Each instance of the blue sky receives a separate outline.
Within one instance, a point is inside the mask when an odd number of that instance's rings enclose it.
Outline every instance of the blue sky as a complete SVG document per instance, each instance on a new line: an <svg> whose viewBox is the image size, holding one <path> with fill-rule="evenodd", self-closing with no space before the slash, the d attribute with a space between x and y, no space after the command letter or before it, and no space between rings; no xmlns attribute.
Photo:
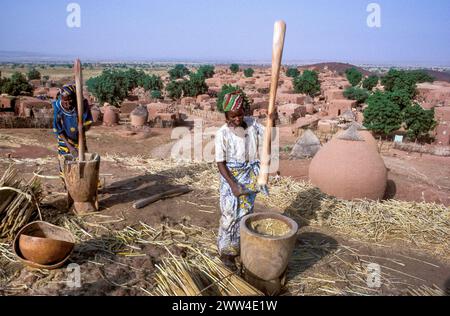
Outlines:
<svg viewBox="0 0 450 316"><path fill-rule="evenodd" d="M172 60L270 61L274 21L281 19L286 20L287 30L285 45L284 61L345 61L359 63L389 63L443 65L450 66L450 0L444 0L307 0L132 0L0 0L0 51L22 51L69 56L78 56L82 58ZM66 24L67 13L66 8L70 2L77 2L81 8L81 28L69 28ZM381 8L381 28L369 28L366 21L369 14L366 9L370 2L377 2Z"/></svg>

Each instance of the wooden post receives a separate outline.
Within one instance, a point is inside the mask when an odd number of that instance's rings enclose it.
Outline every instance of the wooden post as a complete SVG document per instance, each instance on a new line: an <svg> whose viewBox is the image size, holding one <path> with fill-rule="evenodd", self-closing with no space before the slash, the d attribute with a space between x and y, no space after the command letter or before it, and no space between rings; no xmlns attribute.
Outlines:
<svg viewBox="0 0 450 316"><path fill-rule="evenodd" d="M83 117L84 109L82 80L82 76L81 63L79 59L76 59L74 66L75 75L76 91L77 100L78 122L78 131L79 135L78 139L79 149L79 156L78 158L80 162L85 160L85 139L84 130Z"/></svg>
<svg viewBox="0 0 450 316"><path fill-rule="evenodd" d="M271 82L268 115L266 127L264 135L263 148L261 162L260 174L258 178L258 185L262 187L266 186L268 182L269 169L270 163L271 149L272 127L274 126L273 121L271 118L272 114L276 111L275 103L282 57L286 29L286 25L284 21L277 21L274 26L273 48Z"/></svg>

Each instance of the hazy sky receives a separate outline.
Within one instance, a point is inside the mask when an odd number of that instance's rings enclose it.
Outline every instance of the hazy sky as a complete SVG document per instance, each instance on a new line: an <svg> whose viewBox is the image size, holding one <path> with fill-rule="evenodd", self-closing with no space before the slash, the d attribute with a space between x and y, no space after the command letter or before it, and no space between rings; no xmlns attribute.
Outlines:
<svg viewBox="0 0 450 316"><path fill-rule="evenodd" d="M54 0L0 0L0 51L21 51L105 59L129 58L162 60L177 59L204 60L270 61L274 21L282 19L287 22L284 61L346 61L358 63L394 63L437 64L450 66L450 0L381 0L377 1L353 0L154 0L80 0L76 1ZM77 2L81 8L81 28L69 28L65 22L69 13L66 9L70 2ZM373 2L378 3L381 9L381 28L370 28L367 24L367 5Z"/></svg>

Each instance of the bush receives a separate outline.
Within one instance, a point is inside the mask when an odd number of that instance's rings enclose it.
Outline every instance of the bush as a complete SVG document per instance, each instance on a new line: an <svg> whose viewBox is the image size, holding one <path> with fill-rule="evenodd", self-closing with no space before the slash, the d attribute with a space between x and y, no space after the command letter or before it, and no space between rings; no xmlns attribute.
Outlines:
<svg viewBox="0 0 450 316"><path fill-rule="evenodd" d="M299 70L296 68L290 68L286 71L286 75L289 77L295 78L299 76L300 74Z"/></svg>
<svg viewBox="0 0 450 316"><path fill-rule="evenodd" d="M23 74L19 72L14 72L10 79L6 78L1 80L1 92L4 93L14 96L17 96L23 94L29 94L33 91L33 87L29 84L26 78Z"/></svg>
<svg viewBox="0 0 450 316"><path fill-rule="evenodd" d="M239 72L240 69L238 64L231 64L230 68L228 69L230 69L232 73L236 73Z"/></svg>
<svg viewBox="0 0 450 316"><path fill-rule="evenodd" d="M224 84L226 85L223 85L217 97L217 101L216 106L218 110L218 111L223 112L222 105L224 100L224 96L229 93L231 93L237 91L243 94L244 98L244 109L250 110L250 101L249 101L247 96L240 87L236 86L228 85Z"/></svg>
<svg viewBox="0 0 450 316"><path fill-rule="evenodd" d="M244 74L246 78L247 77L249 78L253 76L254 72L255 71L251 68L248 68L244 70Z"/></svg>
<svg viewBox="0 0 450 316"><path fill-rule="evenodd" d="M181 79L182 78L190 73L189 69L184 65L182 64L177 64L176 66L168 71L171 80Z"/></svg>
<svg viewBox="0 0 450 316"><path fill-rule="evenodd" d="M28 80L37 80L41 79L41 75L39 71L34 68L32 68L27 74Z"/></svg>
<svg viewBox="0 0 450 316"><path fill-rule="evenodd" d="M369 92L365 89L354 87L350 87L344 91L344 95L347 99L354 100L355 100L360 104L365 102L369 96Z"/></svg>
<svg viewBox="0 0 450 316"><path fill-rule="evenodd" d="M378 76L372 75L364 79L364 80L362 85L364 89L368 89L366 90L372 91L374 87L376 87L379 81L379 80Z"/></svg>
<svg viewBox="0 0 450 316"><path fill-rule="evenodd" d="M201 66L200 66L197 72L202 75L205 79L211 78L213 77L215 72L214 73L215 67L212 65L203 65Z"/></svg>
<svg viewBox="0 0 450 316"><path fill-rule="evenodd" d="M353 87L357 86L361 81L363 77L363 74L353 67L346 70L345 72L347 79Z"/></svg>
<svg viewBox="0 0 450 316"><path fill-rule="evenodd" d="M145 75L145 77L143 77L139 83L139 86L141 86L147 91L160 91L162 90L164 85L162 80L159 76L153 75Z"/></svg>
<svg viewBox="0 0 450 316"><path fill-rule="evenodd" d="M189 76L189 80L184 82L183 88L183 92L184 96L193 97L195 97L201 94L206 94L208 91L208 87L205 82L205 79L202 73L191 73Z"/></svg>
<svg viewBox="0 0 450 316"><path fill-rule="evenodd" d="M367 102L368 106L364 112L364 126L370 130L374 131L376 133L387 135L399 129L402 123L402 113L398 105L392 101L388 93L378 91L368 97Z"/></svg>
<svg viewBox="0 0 450 316"><path fill-rule="evenodd" d="M162 99L162 95L161 91L157 90L152 90L150 94L151 98L154 99Z"/></svg>
<svg viewBox="0 0 450 316"><path fill-rule="evenodd" d="M318 79L318 73L315 71L305 70L302 74L295 78L293 84L295 93L303 93L307 94L311 96L315 96L319 91L320 93L320 83Z"/></svg>
<svg viewBox="0 0 450 316"><path fill-rule="evenodd" d="M419 104L415 103L416 104L406 107L403 113L403 119L406 125L408 137L412 139L416 139L422 136L427 136L430 131L434 129L437 123L434 119L434 110L426 110L422 108Z"/></svg>
<svg viewBox="0 0 450 316"><path fill-rule="evenodd" d="M183 95L184 88L186 80L183 81L172 81L168 83L166 87L167 96L175 100L180 99Z"/></svg>

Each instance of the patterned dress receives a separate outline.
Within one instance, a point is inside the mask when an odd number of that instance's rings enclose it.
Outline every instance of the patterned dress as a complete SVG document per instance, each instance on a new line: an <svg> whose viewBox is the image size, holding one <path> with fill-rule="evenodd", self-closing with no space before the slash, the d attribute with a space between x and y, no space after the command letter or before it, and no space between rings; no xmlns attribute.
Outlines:
<svg viewBox="0 0 450 316"><path fill-rule="evenodd" d="M215 146L216 162L226 162L226 165L235 179L243 188L247 189L250 193L239 197L235 197L228 183L223 176L220 176L220 203L221 213L220 226L218 236L218 247L220 255L228 255L237 256L240 251L240 234L239 230L240 220L247 214L252 213L256 196L257 183L257 179L259 172L260 164L258 159L264 131L264 127L254 119L246 116L244 120L247 124L248 128L239 135L226 125L222 126L216 134L215 141Z"/></svg>
<svg viewBox="0 0 450 316"><path fill-rule="evenodd" d="M64 159L69 155L71 155L70 151L61 135L64 135L69 143L78 150L78 114L75 106L70 112L64 109L61 104L61 100L59 99L52 103L54 115L53 120L53 129L58 141L58 149L59 167L60 177L64 180L63 171ZM93 120L92 115L86 100L85 99L84 106L83 121L85 126L92 124Z"/></svg>

